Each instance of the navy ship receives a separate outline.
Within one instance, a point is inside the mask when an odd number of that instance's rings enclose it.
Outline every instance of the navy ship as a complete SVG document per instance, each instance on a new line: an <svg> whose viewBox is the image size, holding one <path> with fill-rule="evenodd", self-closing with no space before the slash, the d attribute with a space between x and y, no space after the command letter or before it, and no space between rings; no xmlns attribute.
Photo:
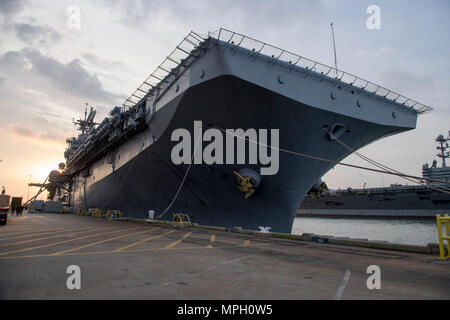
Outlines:
<svg viewBox="0 0 450 320"><path fill-rule="evenodd" d="M422 184L408 186L396 184L389 187L337 190L326 190L318 196L313 195L307 195L301 205L297 213L298 217L335 217L358 218L390 218L421 219L435 219L436 214L450 214L450 167L447 166L446 159L450 158L449 144L450 132L447 138L440 134L435 140L438 144L437 148L440 152L436 155L443 160L440 168L434 159L431 165L425 163L422 167L422 176L424 180Z"/></svg>
<svg viewBox="0 0 450 320"><path fill-rule="evenodd" d="M270 228L272 232L290 232L297 211L306 194L333 165L351 153L334 140L338 138L356 150L381 138L416 128L417 115L429 112L431 108L364 79L235 32L224 29L203 36L191 31L174 50L122 105L112 109L108 117L98 123L94 122L95 109L78 122L81 134L67 139L66 162L61 174L53 176L47 184L52 188L53 200L60 199L71 212L92 208L121 210L126 217L147 218L149 212L155 212L154 219L170 220L172 213L181 212L190 216L191 222L200 224L227 227L239 227L256 230L260 227ZM173 136L177 129L194 137L180 155L182 161L174 161L173 154L181 142ZM233 148L224 153L214 144L229 138L230 131ZM202 159L202 153L212 149L213 161ZM257 146L257 160L250 152ZM276 165L268 167L268 156ZM206 130L216 129L214 134L207 135ZM277 133L265 138L262 133ZM319 162L315 157L329 160ZM223 134L222 139L217 134L217 130Z"/></svg>

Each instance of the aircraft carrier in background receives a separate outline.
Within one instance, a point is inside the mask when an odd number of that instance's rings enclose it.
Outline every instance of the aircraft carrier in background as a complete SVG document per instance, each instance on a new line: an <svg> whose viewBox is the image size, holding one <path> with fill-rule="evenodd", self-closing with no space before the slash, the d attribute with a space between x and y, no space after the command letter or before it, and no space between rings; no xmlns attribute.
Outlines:
<svg viewBox="0 0 450 320"><path fill-rule="evenodd" d="M164 61L120 107L113 108L109 115L99 123L94 123L95 109L79 121L80 136L67 139L66 163L52 173L42 187L49 189L51 200L61 201L72 212L92 208L121 210L126 217L147 218L149 210L154 210L156 219L169 220L174 212L188 213L193 223L226 227L240 227L256 230L261 226L270 227L271 231L290 233L296 213L306 194L334 164L284 152L279 153L279 171L273 175L259 175L262 164L242 164L234 158L234 164L174 164L170 154L176 143L171 138L172 133L178 128L187 129L194 137L194 121L202 121L205 127L279 130L279 148L340 162L352 152L337 143L336 138L355 150L381 138L415 128L418 115L433 110L428 107L385 88L355 76L257 40L225 29L204 36L191 32ZM200 150L208 143L201 141ZM246 148L252 142L245 141Z"/></svg>
<svg viewBox="0 0 450 320"><path fill-rule="evenodd" d="M307 195L296 214L300 217L343 217L366 218L397 218L420 219L435 219L436 214L450 214L450 168L445 161L450 157L449 145L450 133L446 139L442 134L435 138L440 152L436 155L442 159L442 165L438 168L438 161L433 160L432 165L424 164L422 168L422 176L427 179L424 185L414 185L410 186L398 185L393 185L389 187L356 189L349 188L345 190L327 190L317 197ZM443 182L434 182L429 180L435 180Z"/></svg>

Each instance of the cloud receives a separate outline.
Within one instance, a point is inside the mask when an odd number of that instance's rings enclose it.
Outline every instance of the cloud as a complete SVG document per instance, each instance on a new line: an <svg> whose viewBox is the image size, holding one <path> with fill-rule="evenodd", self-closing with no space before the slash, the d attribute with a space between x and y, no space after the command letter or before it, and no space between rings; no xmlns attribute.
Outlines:
<svg viewBox="0 0 450 320"><path fill-rule="evenodd" d="M25 50L25 56L29 59L32 64L32 70L49 79L56 86L68 93L82 95L88 98L110 102L117 102L118 96L105 90L102 84L96 75L90 74L82 65L80 59L75 59L65 64L60 62L54 58L45 56L36 50Z"/></svg>
<svg viewBox="0 0 450 320"><path fill-rule="evenodd" d="M28 67L29 66L29 62L24 56L21 52L15 51L8 51L1 57L0 58L0 65L8 66L9 67L19 69L24 69Z"/></svg>
<svg viewBox="0 0 450 320"><path fill-rule="evenodd" d="M103 69L110 70L114 69L115 70L123 70L127 68L126 64L122 62L118 61L112 61L99 58L99 57L92 53L83 53L82 58L86 61L91 65L102 68Z"/></svg>
<svg viewBox="0 0 450 320"><path fill-rule="evenodd" d="M43 139L43 140L55 142L60 143L64 143L65 139L65 136L61 134L58 134L54 132L44 132L39 134L39 139Z"/></svg>
<svg viewBox="0 0 450 320"><path fill-rule="evenodd" d="M16 33L17 37L29 45L49 46L57 43L61 42L62 38L61 34L54 29L47 25L35 25L27 23L18 23L14 25L14 29Z"/></svg>
<svg viewBox="0 0 450 320"><path fill-rule="evenodd" d="M380 77L385 84L389 87L400 87L404 90L410 92L416 92L425 87L433 83L433 79L429 76L425 76L417 75L410 71L399 69L401 68L394 68L380 72Z"/></svg>
<svg viewBox="0 0 450 320"><path fill-rule="evenodd" d="M434 108L437 112L449 114L450 110L450 93L448 83L441 80L437 75L430 72L429 74L422 74L413 69L407 70L394 67L379 73L379 77L384 86L391 89L412 99Z"/></svg>
<svg viewBox="0 0 450 320"><path fill-rule="evenodd" d="M173 29L174 32L180 28L190 28L199 32L206 32L208 27L213 26L214 30L222 25L233 26L237 31L254 30L261 30L261 26L267 26L266 30L277 28L295 30L295 22L318 24L317 16L322 9L321 1L311 0L302 0L269 1L251 0L246 1L232 0L215 1L201 0L194 1L174 0L170 1L152 0L103 0L103 6L109 8L111 16L118 22L129 27L167 33Z"/></svg>
<svg viewBox="0 0 450 320"><path fill-rule="evenodd" d="M64 143L65 139L64 132L58 129L56 130L52 127L45 127L40 123L36 123L33 127L32 125L33 130L26 126L22 124L15 123L9 126L10 132L16 136L24 139L31 140L31 142L52 142L60 144ZM45 123L49 121L44 121Z"/></svg>
<svg viewBox="0 0 450 320"><path fill-rule="evenodd" d="M34 137L34 135L33 131L32 131L26 127L19 125L20 124L16 124L11 126L12 132L19 136L23 137L28 138Z"/></svg>
<svg viewBox="0 0 450 320"><path fill-rule="evenodd" d="M380 56L387 55L391 53L392 51L393 50L389 47L387 46L383 46L378 49L377 49L375 53Z"/></svg>
<svg viewBox="0 0 450 320"><path fill-rule="evenodd" d="M104 0L105 5L113 10L117 20L122 23L129 26L141 26L147 22L150 15L155 12L159 11L160 6L157 1L135 0L124 1L122 0Z"/></svg>
<svg viewBox="0 0 450 320"><path fill-rule="evenodd" d="M121 102L127 98L105 90L97 75L89 73L83 66L80 59L75 59L67 63L63 63L52 57L44 55L38 50L29 48L25 48L20 51L9 51L0 57L0 66L3 66L11 72L20 72L14 76L23 77L17 81L21 82L35 76L47 79L51 85L69 95L74 96L78 96L105 104L116 104Z"/></svg>
<svg viewBox="0 0 450 320"><path fill-rule="evenodd" d="M21 12L24 8L30 4L27 0L0 0L0 14L4 16L7 19L11 18L15 16Z"/></svg>

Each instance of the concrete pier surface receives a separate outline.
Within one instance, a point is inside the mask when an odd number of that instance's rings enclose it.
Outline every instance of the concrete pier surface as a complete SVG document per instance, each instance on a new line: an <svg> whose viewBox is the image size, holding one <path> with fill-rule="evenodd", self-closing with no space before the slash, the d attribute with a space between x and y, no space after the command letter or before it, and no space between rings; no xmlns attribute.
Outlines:
<svg viewBox="0 0 450 320"><path fill-rule="evenodd" d="M450 298L450 261L440 260L436 255L294 240L208 229L192 228L177 228L167 225L105 220L97 218L67 214L26 214L16 217L9 217L7 225L0 227L0 299L173 299L180 300L203 299L442 299ZM367 273L368 267L374 265L380 268L380 289L369 289L367 283L372 274ZM79 266L81 289L68 289L67 283L72 281L73 271L67 272L69 266Z"/></svg>

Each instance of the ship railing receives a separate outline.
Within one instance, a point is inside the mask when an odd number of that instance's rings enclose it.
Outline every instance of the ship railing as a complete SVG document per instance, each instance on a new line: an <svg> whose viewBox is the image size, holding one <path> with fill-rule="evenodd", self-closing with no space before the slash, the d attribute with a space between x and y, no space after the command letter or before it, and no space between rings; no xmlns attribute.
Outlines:
<svg viewBox="0 0 450 320"><path fill-rule="evenodd" d="M125 111L139 103L144 99L156 93L160 98L166 90L171 87L173 83L177 80L182 72L180 69L186 70L193 61L187 61L190 56L194 55L195 59L195 52L206 39L202 36L192 31L176 46L176 47L165 59L130 96L122 105L122 112Z"/></svg>
<svg viewBox="0 0 450 320"><path fill-rule="evenodd" d="M405 110L413 111L419 114L424 114L432 111L434 109L379 85L354 75L305 57L296 54L272 45L241 34L236 32L221 28L220 30L208 34L212 37L225 43L225 48L229 48L235 52L240 48L244 48L251 51L251 56L254 60L260 55L264 55L272 58L270 62L274 64L278 62L285 62L280 65L286 65L290 72L294 71L295 66L303 68L308 74L314 73L323 79L327 77L336 83L343 84L361 91L379 99L386 99L385 101L395 104Z"/></svg>

